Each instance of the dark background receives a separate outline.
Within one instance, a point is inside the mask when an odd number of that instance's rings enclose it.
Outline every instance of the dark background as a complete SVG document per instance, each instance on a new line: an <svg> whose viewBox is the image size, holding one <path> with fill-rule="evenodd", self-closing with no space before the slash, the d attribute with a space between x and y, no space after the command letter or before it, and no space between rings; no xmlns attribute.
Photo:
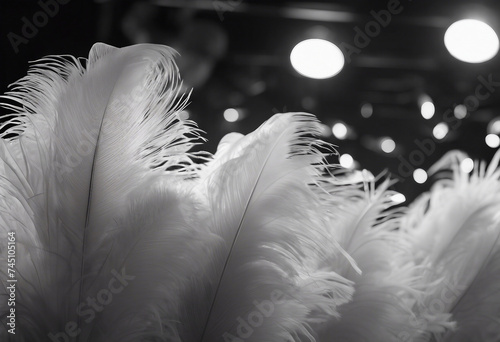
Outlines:
<svg viewBox="0 0 500 342"><path fill-rule="evenodd" d="M340 153L350 153L365 168L376 174L387 170L402 181L394 186L410 200L429 187L431 180L420 186L401 172L402 159L409 160L412 152L419 149L414 140L432 139L432 128L443 119L443 114L474 93L480 75L500 80L500 56L482 64L467 64L454 59L446 50L442 39L447 27L456 20L466 18L481 18L500 33L500 3L496 1L399 1L404 11L392 17L391 22L358 54L352 54L352 59L337 76L326 80L311 80L298 75L290 65L289 54L294 45L303 39L322 35L338 45L342 43L353 44L356 26L363 30L365 24L374 20L370 12L386 9L388 1L236 1L189 0L127 1L66 1L26 44L19 44L17 54L8 38L10 32L22 35L23 16L30 21L42 8L38 1L11 0L1 2L1 93L7 91L8 85L26 74L29 62L49 54L67 54L85 57L94 42L101 41L117 46L124 46L143 40L177 46L186 61L180 72L194 89L189 108L190 115L207 134L209 141L204 148L214 153L218 140L229 131L250 132L275 113L287 111L306 111L316 114L323 123L330 126L338 119L350 125L355 133L350 139L339 141L330 135L324 139L337 145ZM475 159L491 159L495 151L484 143L488 122L500 115L500 90L497 90L442 140L436 143L436 151L425 158L420 165L412 165L427 169L447 151L460 148ZM432 97L437 111L432 120L424 120L420 114L418 99L424 93ZM224 121L222 114L227 107L240 107L245 115L241 121L230 123ZM377 142L382 136L390 136L397 142L397 150L391 154L381 153ZM360 107L367 102L373 105L373 115L367 119L361 116Z"/></svg>

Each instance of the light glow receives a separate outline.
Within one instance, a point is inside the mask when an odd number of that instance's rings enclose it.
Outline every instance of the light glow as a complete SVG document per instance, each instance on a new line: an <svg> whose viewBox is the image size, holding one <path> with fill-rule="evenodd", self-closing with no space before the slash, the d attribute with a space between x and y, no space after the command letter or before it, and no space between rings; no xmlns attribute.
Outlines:
<svg viewBox="0 0 500 342"><path fill-rule="evenodd" d="M421 108L421 114L424 119L428 120L432 118L434 116L435 112L435 108L434 104L430 101L425 101L427 102L422 103Z"/></svg>
<svg viewBox="0 0 500 342"><path fill-rule="evenodd" d="M413 177L416 183L421 184L425 183L428 178L427 172L424 170L420 168L416 168L413 173Z"/></svg>
<svg viewBox="0 0 500 342"><path fill-rule="evenodd" d="M460 169L461 167L462 172L466 173L470 173L473 169L474 167L474 163L472 159L470 158L466 158L462 160L460 164Z"/></svg>
<svg viewBox="0 0 500 342"><path fill-rule="evenodd" d="M339 157L339 162L342 167L350 169L351 168L354 166L354 160L351 155L347 154L344 154Z"/></svg>
<svg viewBox="0 0 500 342"><path fill-rule="evenodd" d="M464 119L467 115L467 109L465 105L459 104L461 105L457 105L454 109L454 116L458 119Z"/></svg>
<svg viewBox="0 0 500 342"><path fill-rule="evenodd" d="M347 127L345 124L341 123L335 123L332 128L332 132L336 138L342 140L346 138L348 132Z"/></svg>
<svg viewBox="0 0 500 342"><path fill-rule="evenodd" d="M491 148L498 148L500 145L500 138L498 135L494 134L489 134L485 137L485 141L487 145Z"/></svg>
<svg viewBox="0 0 500 342"><path fill-rule="evenodd" d="M433 134L436 139L441 140L445 138L449 131L449 128L447 124L442 122L443 123L439 123L434 127L433 132Z"/></svg>
<svg viewBox="0 0 500 342"><path fill-rule="evenodd" d="M381 147L382 151L386 153L390 153L394 151L396 147L396 145L393 139L389 138L383 138L381 142Z"/></svg>
<svg viewBox="0 0 500 342"><path fill-rule="evenodd" d="M372 116L373 112L373 107L370 103L366 103L362 105L361 110L361 114L363 118L368 118Z"/></svg>
<svg viewBox="0 0 500 342"><path fill-rule="evenodd" d="M331 136L332 134L332 130L328 125L324 124L320 124L321 128L321 135L326 138Z"/></svg>
<svg viewBox="0 0 500 342"><path fill-rule="evenodd" d="M320 79L324 79L332 77L339 73L342 69L345 63L344 55L340 49L334 44L326 40L320 39L308 39L297 44L292 50L290 56L290 60L293 67L298 73L309 78Z"/></svg>
<svg viewBox="0 0 500 342"><path fill-rule="evenodd" d="M396 193L390 197L391 201L395 203L396 204L400 204L405 202L406 201L406 197L402 194L400 193Z"/></svg>
<svg viewBox="0 0 500 342"><path fill-rule="evenodd" d="M189 111L187 110L182 110L179 114L179 118L184 121L189 119L190 115Z"/></svg>
<svg viewBox="0 0 500 342"><path fill-rule="evenodd" d="M229 122L234 122L238 120L239 118L239 113L236 109L232 108L229 108L225 110L223 114L225 120Z"/></svg>
<svg viewBox="0 0 500 342"><path fill-rule="evenodd" d="M500 134L500 118L495 118L489 123L488 128L488 133L496 134Z"/></svg>
<svg viewBox="0 0 500 342"><path fill-rule="evenodd" d="M492 59L497 53L499 49L499 40L497 35L493 29L487 24L481 21L472 19L465 19L453 23L447 30L444 36L444 43L450 54L458 60L469 63L481 63Z"/></svg>

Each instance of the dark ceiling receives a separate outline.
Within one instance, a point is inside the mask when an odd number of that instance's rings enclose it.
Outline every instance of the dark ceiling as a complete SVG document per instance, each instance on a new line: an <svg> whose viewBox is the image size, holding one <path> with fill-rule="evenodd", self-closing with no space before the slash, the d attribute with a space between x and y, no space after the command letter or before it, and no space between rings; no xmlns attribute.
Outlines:
<svg viewBox="0 0 500 342"><path fill-rule="evenodd" d="M417 185L402 166L403 160L409 161L421 147L415 141L432 140L436 150L410 166L428 168L448 150L460 148L473 158L490 159L494 151L484 143L488 122L500 115L500 92L494 84L486 99L477 102L477 108L473 108L475 89L483 79L500 80L500 56L481 64L467 64L454 59L446 50L443 39L446 28L456 20L464 18L481 18L500 33L500 1L494 1L301 1L204 0L110 1L62 1L57 14L26 44L19 45L17 54L8 39L8 33L21 31L23 16L28 18L41 9L37 1L2 2L2 93L7 85L25 74L28 61L50 54L69 54L85 56L93 42L99 40L120 47L142 39L185 47L187 59L196 55L189 63L198 71L189 109L191 116L207 134L209 141L205 148L213 152L219 139L229 131L250 132L277 111L306 111L316 114L321 121L330 126L339 119L352 127L354 134L348 139L340 141L331 136L324 138L338 146L339 153L350 153L365 168L377 174L386 169L402 181L394 187L411 199L428 187L429 183ZM392 15L389 23L373 34L365 46L352 51L344 68L337 76L324 80L312 80L298 75L290 65L289 54L294 45L305 38L324 37L339 45L356 47L356 29L365 32L367 24L375 22L374 13L387 10L389 6L397 6L399 13ZM437 111L432 120L424 120L420 114L419 99L424 94L431 96ZM190 26L203 21L212 22L212 29L222 31L221 40L213 39L210 32L197 31L186 33ZM445 120L449 121L452 130L442 142L432 139L432 127ZM236 123L225 123L222 114L227 107L239 107L246 116ZM379 150L378 139L387 135L396 141L397 149L393 154L385 154ZM460 121L449 115L455 106L469 98L469 116ZM368 118L361 117L360 108L365 102L373 105L373 115ZM138 29L149 33L146 39L135 34ZM226 38L228 47L223 47Z"/></svg>

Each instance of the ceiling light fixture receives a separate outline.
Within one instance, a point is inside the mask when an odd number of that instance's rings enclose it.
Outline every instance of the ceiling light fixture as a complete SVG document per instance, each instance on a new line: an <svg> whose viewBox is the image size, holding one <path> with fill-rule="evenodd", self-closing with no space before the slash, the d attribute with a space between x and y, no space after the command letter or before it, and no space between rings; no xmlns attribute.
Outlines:
<svg viewBox="0 0 500 342"><path fill-rule="evenodd" d="M497 35L493 29L487 24L481 21L473 19L465 19L453 23L447 30L444 36L444 43L450 54L457 59L464 62L473 63L481 63L492 59L497 53L499 49L499 40Z"/></svg>
<svg viewBox="0 0 500 342"><path fill-rule="evenodd" d="M332 77L339 73L342 69L345 63L344 55L340 49L335 44L323 39L308 39L298 43L291 52L290 59L293 68L300 74L307 77L317 79L324 79Z"/></svg>

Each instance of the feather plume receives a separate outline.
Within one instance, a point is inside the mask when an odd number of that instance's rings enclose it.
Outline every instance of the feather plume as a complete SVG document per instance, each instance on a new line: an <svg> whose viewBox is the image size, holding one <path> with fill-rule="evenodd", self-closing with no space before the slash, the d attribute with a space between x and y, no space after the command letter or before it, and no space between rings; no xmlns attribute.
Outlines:
<svg viewBox="0 0 500 342"><path fill-rule="evenodd" d="M78 336L85 336L94 326L84 323L77 309L86 299L94 288L105 289L112 274L102 274L110 245L103 242L114 229L113 223L126 212L129 194L138 187L168 170L178 177L189 178L195 168L187 152L194 142L198 132L191 123L178 120L177 114L185 102L176 100L180 84L171 48L153 45L142 45L119 49L97 43L91 50L86 69L82 65L83 61L74 58L53 56L42 59L31 69L27 76L15 84L13 90L4 97L13 113L5 126L17 125L7 129L1 136L5 138L20 134L18 138L1 141L1 165L2 230L15 232L18 251L17 265L17 285L21 290L17 292L18 332L16 340L43 341L50 335L66 331L71 321L81 332ZM9 308L1 307L3 321ZM2 259L7 255L2 245ZM8 278L2 274L2 283Z"/></svg>
<svg viewBox="0 0 500 342"><path fill-rule="evenodd" d="M211 341L224 336L226 340L233 337L244 338L253 341L271 340L276 341L295 340L302 335L312 339L308 324L337 314L337 306L348 301L352 293L352 284L334 272L324 270L319 267L323 259L325 223L322 217L317 211L318 198L308 185L314 181L323 156L315 149L316 141L304 135L318 133L318 125L312 116L304 114L281 114L273 117L254 132L245 137L234 134L224 139L212 162L207 167L201 178L200 193L206 194L211 218L207 223L210 230L224 239L226 245L216 254L215 265L225 265L215 273L212 282L214 291L209 310L209 316L202 332L203 340ZM272 312L263 321L253 322L260 303L266 303L273 307ZM246 332L240 329L246 324L249 328Z"/></svg>
<svg viewBox="0 0 500 342"><path fill-rule="evenodd" d="M240 315L249 319L257 308L274 311L251 336L251 340L283 340L311 336L308 324L337 314L336 307L350 299L353 284L333 272L319 269L325 222L313 209L318 196L307 185L313 181L322 156L315 148L316 140L305 136L318 131L318 125L311 115L299 114L277 115L257 131L221 150L202 172L191 161L189 150L199 135L193 123L178 120L178 114L186 100L177 101L180 84L171 49L154 45L142 45L118 49L97 43L91 51L85 68L77 58L49 57L41 60L5 97L5 106L13 110L2 137L2 231L15 231L21 256L16 266L19 275L18 316L18 340L33 341L77 336L78 341L209 340L240 333L250 325L238 327Z"/></svg>
<svg viewBox="0 0 500 342"><path fill-rule="evenodd" d="M0 227L2 237L15 235L15 266L1 269L0 340L5 341L164 341L168 342L249 341L497 341L500 334L500 188L499 151L488 168L482 162L470 176L459 170L461 154L451 153L431 170L452 169L449 173L409 208L392 208L390 179L375 187L377 180L367 170L343 177L324 161L331 146L316 139L322 128L312 114L298 113L277 114L247 136L233 132L222 139L214 156L189 150L202 140L196 124L178 117L189 97L180 93L181 85L172 48L156 45L138 45L119 49L98 43L91 49L88 60L53 55L39 60L3 99L2 105L12 111L0 128ZM13 282L16 290L16 336L10 333L8 300ZM7 239L0 240L0 264L7 265L12 248ZM205 161L204 165L193 163L194 158Z"/></svg>
<svg viewBox="0 0 500 342"><path fill-rule="evenodd" d="M452 171L451 177L443 179L436 183L430 193L424 196L414 204L402 228L413 240L412 254L416 263L421 266L419 274L422 284L426 289L423 296L414 308L422 320L422 324L428 332L426 341L432 332L434 340L453 341L496 341L500 333L500 289L498 285L500 281L500 186L498 164L500 153L497 153L487 169L484 163L477 164L474 172L470 175L461 171L459 163L461 155L454 152L443 158L437 167L449 167Z"/></svg>
<svg viewBox="0 0 500 342"><path fill-rule="evenodd" d="M414 270L412 264L403 265L402 261L409 244L395 232L399 225L399 219L403 213L402 209L394 208L391 199L392 192L387 190L391 182L387 179L376 189L374 176L365 171L359 179L363 182L356 187L351 176L347 180L328 177L324 182L332 184L337 191L328 201L332 203L330 225L332 238L337 239L341 246L354 260L361 271L357 273L341 259L331 260L330 267L346 278L354 282L355 292L352 301L339 307L340 319L331 321L318 327L318 341L399 341L418 334L418 328L412 324L413 316L411 305L417 292L413 275ZM339 184L347 183L343 190L339 190ZM336 197L343 199L338 201Z"/></svg>

